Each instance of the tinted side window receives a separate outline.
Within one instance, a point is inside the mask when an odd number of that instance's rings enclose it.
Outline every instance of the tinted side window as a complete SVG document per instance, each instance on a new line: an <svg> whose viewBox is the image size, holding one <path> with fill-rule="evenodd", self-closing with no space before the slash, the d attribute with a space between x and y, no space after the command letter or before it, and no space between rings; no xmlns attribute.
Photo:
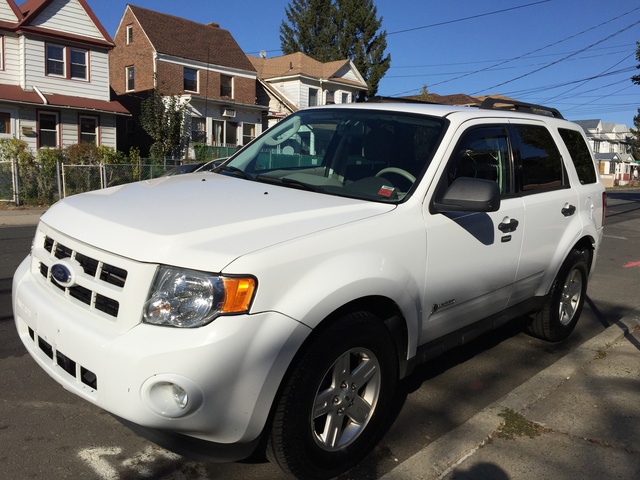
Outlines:
<svg viewBox="0 0 640 480"><path fill-rule="evenodd" d="M463 177L479 178L498 182L501 194L507 194L512 193L511 182L511 163L507 131L504 126L483 126L471 128L462 135L456 147L455 152L448 164L446 174L447 178L446 187L450 186L456 178Z"/></svg>
<svg viewBox="0 0 640 480"><path fill-rule="evenodd" d="M574 164L581 184L592 184L597 182L597 177L593 161L588 147L582 135L578 131L560 128L559 132L570 154Z"/></svg>
<svg viewBox="0 0 640 480"><path fill-rule="evenodd" d="M538 191L556 189L568 185L561 155L550 132L544 127L535 125L514 125L514 129L517 139L517 155L519 162L519 182L520 190L524 193L534 193Z"/></svg>

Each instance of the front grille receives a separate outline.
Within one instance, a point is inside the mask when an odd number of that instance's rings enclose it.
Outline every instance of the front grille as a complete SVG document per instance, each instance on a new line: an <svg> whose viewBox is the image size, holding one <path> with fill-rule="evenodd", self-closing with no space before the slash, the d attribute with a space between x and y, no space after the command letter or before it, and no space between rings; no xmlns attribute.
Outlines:
<svg viewBox="0 0 640 480"><path fill-rule="evenodd" d="M55 348L43 339L37 336L34 330L29 327L29 336L43 353L50 359L51 359L53 364L58 366L69 375L75 378L85 385L97 391L97 376L89 370L79 365L60 351L53 349Z"/></svg>
<svg viewBox="0 0 640 480"><path fill-rule="evenodd" d="M93 309L104 313L112 317L117 317L120 306L118 301L107 294L102 293L98 290L104 290L104 286L111 286L124 289L127 278L127 271L120 267L104 262L69 247L49 236L44 236L42 247L50 254L48 259L40 261L38 270L48 283L64 293L69 297ZM74 260L79 264L85 276L82 280L78 279L75 285L68 287L58 284L50 273L51 266L58 260L67 258Z"/></svg>

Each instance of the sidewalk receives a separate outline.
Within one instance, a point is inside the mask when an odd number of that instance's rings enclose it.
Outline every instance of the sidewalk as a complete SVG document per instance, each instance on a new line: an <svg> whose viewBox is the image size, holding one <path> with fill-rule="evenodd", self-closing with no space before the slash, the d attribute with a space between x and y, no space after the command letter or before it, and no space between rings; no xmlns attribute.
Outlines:
<svg viewBox="0 0 640 480"><path fill-rule="evenodd" d="M14 226L37 225L40 217L47 209L47 207L4 207L0 209L0 227L5 226Z"/></svg>
<svg viewBox="0 0 640 480"><path fill-rule="evenodd" d="M472 418L464 424L440 438L383 476L382 480L442 479L447 480L512 480L571 479L592 480L613 479L640 480L640 309L616 323Z"/></svg>

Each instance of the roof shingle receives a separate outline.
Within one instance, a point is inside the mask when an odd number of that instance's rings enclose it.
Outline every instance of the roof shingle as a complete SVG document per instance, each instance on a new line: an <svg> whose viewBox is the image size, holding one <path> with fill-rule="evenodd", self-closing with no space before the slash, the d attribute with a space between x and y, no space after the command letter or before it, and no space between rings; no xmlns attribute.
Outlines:
<svg viewBox="0 0 640 480"><path fill-rule="evenodd" d="M221 66L254 72L254 68L229 31L221 28L216 24L202 24L178 17L135 6L131 5L128 6L140 24L156 51L160 53L213 65Z"/></svg>

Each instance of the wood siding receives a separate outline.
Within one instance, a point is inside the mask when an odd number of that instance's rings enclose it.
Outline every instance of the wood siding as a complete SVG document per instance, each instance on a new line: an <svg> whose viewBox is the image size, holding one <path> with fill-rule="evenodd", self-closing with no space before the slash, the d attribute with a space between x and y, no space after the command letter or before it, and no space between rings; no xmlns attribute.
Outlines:
<svg viewBox="0 0 640 480"><path fill-rule="evenodd" d="M8 22L13 23L17 22L18 20L15 14L12 9L5 0L0 0L0 20Z"/></svg>
<svg viewBox="0 0 640 480"><path fill-rule="evenodd" d="M4 39L0 41L4 41L4 59L3 68L0 72L0 83L12 85L20 85L20 43L18 37L12 34L4 34Z"/></svg>
<svg viewBox="0 0 640 480"><path fill-rule="evenodd" d="M107 51L89 50L89 81L69 79L46 75L45 43L42 39L26 38L24 44L25 71L24 85L28 87L34 85L41 89L45 93L53 93L74 96L81 96L86 98L110 101L108 56ZM61 45L59 42L54 44Z"/></svg>
<svg viewBox="0 0 640 480"><path fill-rule="evenodd" d="M93 22L84 9L77 0L54 0L34 21L32 25L56 31L61 31L73 34L96 39L104 40L104 37Z"/></svg>

